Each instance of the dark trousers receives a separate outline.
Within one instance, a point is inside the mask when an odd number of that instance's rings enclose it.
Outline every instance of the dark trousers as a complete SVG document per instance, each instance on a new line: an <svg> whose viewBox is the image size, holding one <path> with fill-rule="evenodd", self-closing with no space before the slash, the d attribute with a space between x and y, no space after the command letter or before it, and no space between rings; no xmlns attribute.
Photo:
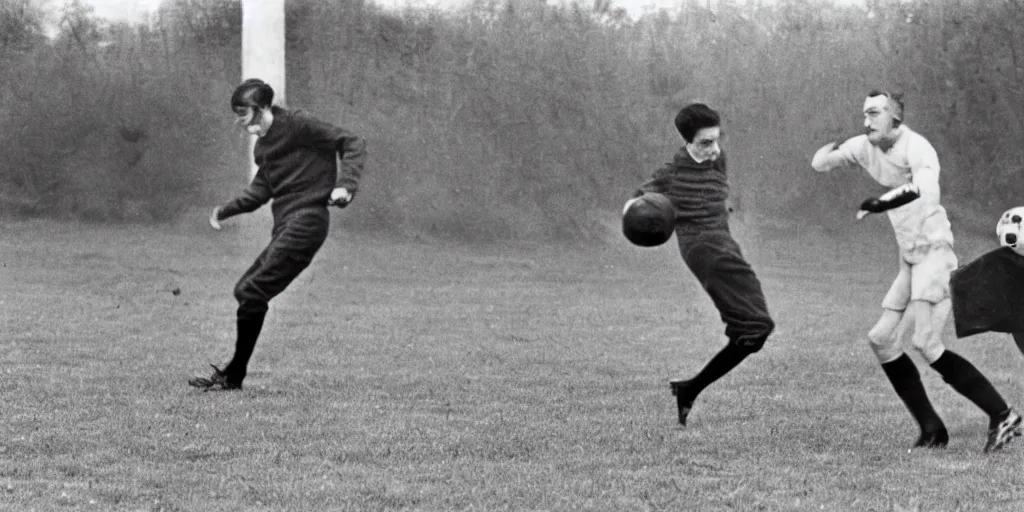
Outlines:
<svg viewBox="0 0 1024 512"><path fill-rule="evenodd" d="M318 210L303 211L275 223L271 241L246 271L235 286L234 293L239 303L237 314L237 336L235 353L223 372L231 382L240 386L247 373L248 364L261 331L270 300L285 290L290 283L310 264L313 258L326 239L329 227L329 214L325 207L322 212Z"/></svg>
<svg viewBox="0 0 1024 512"><path fill-rule="evenodd" d="M329 214L325 207L322 212L318 210L301 211L275 223L271 241L241 277L234 288L234 294L239 303L239 316L249 313L265 313L270 300L284 291L299 274L308 267L315 255L326 239L329 229Z"/></svg>
<svg viewBox="0 0 1024 512"><path fill-rule="evenodd" d="M769 314L760 282L749 264L744 258L740 248L727 228L692 233L676 232L680 250L684 261L709 295L720 314L722 320L726 325L725 332L730 344L743 348L751 353L759 351L774 329L774 323Z"/></svg>

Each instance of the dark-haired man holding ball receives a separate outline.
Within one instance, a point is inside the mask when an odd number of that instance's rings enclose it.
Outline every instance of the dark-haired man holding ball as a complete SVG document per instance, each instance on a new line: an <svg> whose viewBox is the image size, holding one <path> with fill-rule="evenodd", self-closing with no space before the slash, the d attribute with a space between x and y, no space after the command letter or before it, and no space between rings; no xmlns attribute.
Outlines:
<svg viewBox="0 0 1024 512"><path fill-rule="evenodd" d="M675 125L685 144L671 162L655 172L651 180L641 186L636 195L625 207L628 212L632 202L646 193L656 193L668 197L675 209L675 231L683 260L710 296L726 326L727 345L718 353L692 379L670 379L670 387L676 398L679 424L685 425L695 399L705 388L725 375L742 362L747 356L760 350L774 329L774 323L768 311L760 282L729 231L727 201L729 191L725 156L719 144L721 136L720 117L716 111L701 103L694 103L682 108L675 118Z"/></svg>

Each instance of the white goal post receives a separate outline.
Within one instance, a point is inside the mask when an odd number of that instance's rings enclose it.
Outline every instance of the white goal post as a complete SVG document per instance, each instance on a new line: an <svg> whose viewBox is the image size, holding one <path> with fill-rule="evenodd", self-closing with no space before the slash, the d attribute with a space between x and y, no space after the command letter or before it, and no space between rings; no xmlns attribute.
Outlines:
<svg viewBox="0 0 1024 512"><path fill-rule="evenodd" d="M258 78L264 80L275 90L275 104L285 105L285 0L242 0L242 58L241 81L250 78ZM246 160L248 164L248 177L250 181L255 175L257 168L252 158L252 150L256 140L256 136L250 136Z"/></svg>

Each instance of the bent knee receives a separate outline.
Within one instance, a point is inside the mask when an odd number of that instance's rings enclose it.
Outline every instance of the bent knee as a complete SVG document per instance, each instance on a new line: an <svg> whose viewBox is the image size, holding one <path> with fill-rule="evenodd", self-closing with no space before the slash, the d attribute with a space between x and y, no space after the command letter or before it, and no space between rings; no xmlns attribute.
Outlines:
<svg viewBox="0 0 1024 512"><path fill-rule="evenodd" d="M934 332L929 331L927 332L916 332L911 338L911 343L914 349L922 355L929 363L933 362L939 358L944 350L944 345L939 337L934 335Z"/></svg>
<svg viewBox="0 0 1024 512"><path fill-rule="evenodd" d="M269 304L267 301L256 299L240 299L237 311L237 316L240 318L246 318L265 315L269 308Z"/></svg>
<svg viewBox="0 0 1024 512"><path fill-rule="evenodd" d="M884 326L877 325L868 332L867 336L869 344L873 347L882 347L895 344L896 341L895 330Z"/></svg>
<svg viewBox="0 0 1024 512"><path fill-rule="evenodd" d="M270 299L253 282L251 279L243 278L236 283L233 292L234 297L240 304L249 301L267 301Z"/></svg>
<svg viewBox="0 0 1024 512"><path fill-rule="evenodd" d="M256 286L248 279L241 279L235 286L233 292L234 297L239 304L239 310L247 309L259 309L258 303L266 304L270 299Z"/></svg>
<svg viewBox="0 0 1024 512"><path fill-rule="evenodd" d="M730 342L734 345L743 349L752 354L761 350L769 337L774 330L775 326L774 322L769 317L761 320L760 325L741 334L732 338Z"/></svg>
<svg viewBox="0 0 1024 512"><path fill-rule="evenodd" d="M902 355L902 349L897 342L897 338L892 330L875 328L868 332L868 343L879 362L885 363L893 360Z"/></svg>

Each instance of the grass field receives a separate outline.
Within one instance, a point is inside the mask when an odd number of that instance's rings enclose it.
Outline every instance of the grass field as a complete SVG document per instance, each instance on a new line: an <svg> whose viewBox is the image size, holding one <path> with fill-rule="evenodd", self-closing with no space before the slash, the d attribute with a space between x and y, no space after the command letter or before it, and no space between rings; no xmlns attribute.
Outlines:
<svg viewBox="0 0 1024 512"><path fill-rule="evenodd" d="M242 393L203 393L186 387L186 379L228 359L234 337L232 285L266 241L269 229L258 216L214 233L200 225L107 227L37 221L0 221L0 394L0 510L276 511L281 510L695 510L1024 511L1024 442L983 456L986 417L919 362L928 388L953 437L947 450L907 452L917 429L885 379L864 339L896 267L885 219L870 219L837 239L812 229L735 230L761 278L778 327L765 349L701 395L686 429L678 427L667 378L696 371L725 341L716 313L671 246L642 251L618 241L602 247L474 246L390 241L348 234L337 216L333 235L310 269L274 303ZM950 343L986 373L1010 401L1024 406L1023 359L1007 336L985 335ZM994 240L960 240L957 251L965 259L990 248Z"/></svg>

